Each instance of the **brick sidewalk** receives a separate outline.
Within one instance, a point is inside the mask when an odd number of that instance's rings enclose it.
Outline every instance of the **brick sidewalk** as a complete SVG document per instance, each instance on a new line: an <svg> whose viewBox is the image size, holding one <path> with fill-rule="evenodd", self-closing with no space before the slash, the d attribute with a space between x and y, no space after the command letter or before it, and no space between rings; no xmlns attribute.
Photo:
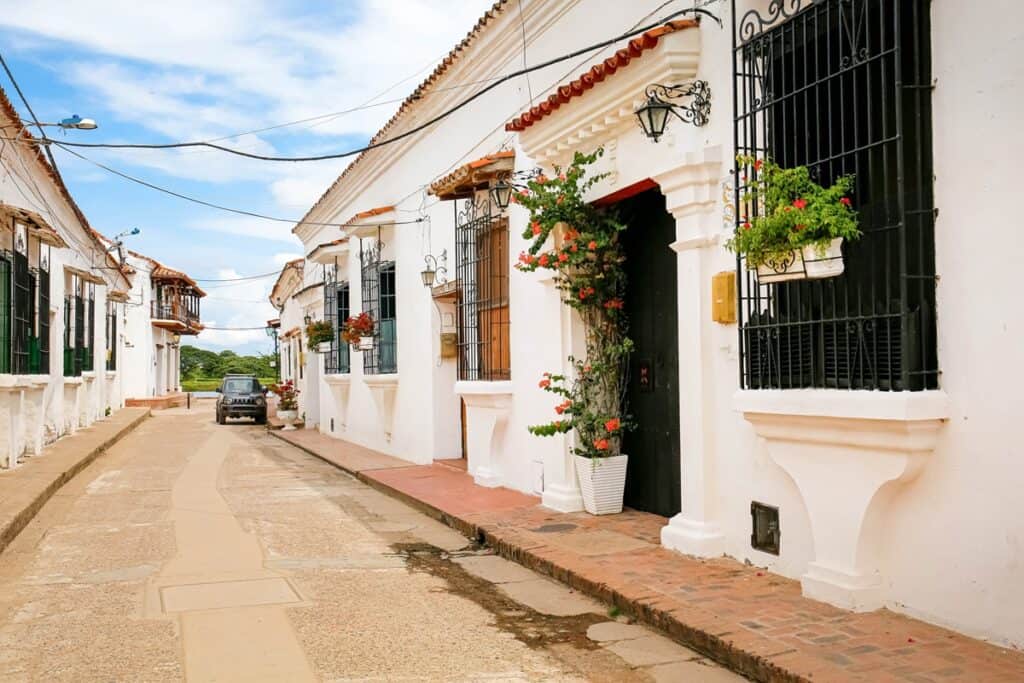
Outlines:
<svg viewBox="0 0 1024 683"><path fill-rule="evenodd" d="M499 554L556 578L672 635L675 639L756 680L847 681L1024 681L1024 653L1003 649L888 610L857 614L801 597L799 583L728 559L700 560L660 548L660 530L667 520L655 515L628 510L618 516L596 517L584 513L562 514L540 507L538 498L501 488L491 489L476 486L470 476L444 464L419 466L311 431L274 433L279 437L351 473L367 483L408 502L474 537L483 537Z"/></svg>

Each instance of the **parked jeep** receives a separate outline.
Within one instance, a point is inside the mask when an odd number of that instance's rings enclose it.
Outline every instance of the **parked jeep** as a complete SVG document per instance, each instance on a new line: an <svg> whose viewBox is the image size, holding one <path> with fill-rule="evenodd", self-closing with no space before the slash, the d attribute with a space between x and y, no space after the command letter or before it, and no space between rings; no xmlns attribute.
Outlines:
<svg viewBox="0 0 1024 683"><path fill-rule="evenodd" d="M250 417L258 424L265 424L267 420L267 413L266 388L262 386L255 376L247 375L226 375L217 391L220 395L217 400L216 407L216 418L218 424L225 424L228 418Z"/></svg>

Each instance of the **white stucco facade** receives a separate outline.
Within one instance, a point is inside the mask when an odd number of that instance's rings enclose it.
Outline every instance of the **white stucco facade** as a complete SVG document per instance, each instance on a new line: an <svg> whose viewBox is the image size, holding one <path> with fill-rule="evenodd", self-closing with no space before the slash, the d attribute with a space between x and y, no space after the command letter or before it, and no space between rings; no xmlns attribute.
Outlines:
<svg viewBox="0 0 1024 683"><path fill-rule="evenodd" d="M1024 313L1011 282L1020 238L1013 219L1013 168L1020 145L1013 129L1022 112L1021 63L1011 50L1020 42L1023 7L1001 0L994 14L959 12L947 2L931 7L931 122L935 183L935 249L938 388L921 391L872 391L837 389L740 389L738 325L712 321L712 276L737 269L735 256L723 248L734 227L731 187L734 151L733 30L730 2L707 5L723 21L670 31L629 63L523 129L506 131L505 124L548 94L613 53L615 47L505 83L426 131L366 154L351 166L295 229L310 256L293 282L280 281L282 375L300 386L300 410L318 430L419 464L464 456L477 483L539 494L545 505L564 512L582 509L567 438L533 438L525 427L550 420L552 404L536 385L543 372L561 370L581 344L580 329L548 277L511 271L509 284L511 376L501 381L459 381L457 361L442 355L441 334L457 331L455 306L423 285L424 256L447 254L448 279L455 279L456 209L425 192L432 181L500 149L514 150L517 169L565 165L574 151L606 150L597 170L609 174L592 192L594 200L628 194L636 187L656 188L676 229L663 246L674 258L677 295L679 510L667 520L661 539L668 548L699 556L727 555L800 580L806 595L857 611L887 607L1005 645L1024 646L1024 523L1006 504L1024 484L1014 426L1023 405L1015 380L1024 350L1014 334L1024 326ZM323 268L336 268L338 282L348 282L352 314L362 311L361 253L380 237L382 261L395 263L397 367L385 373L365 373L361 353L352 351L349 373L325 374L322 356L306 350L301 332L305 315L323 320ZM421 88L430 95L409 103L379 137L386 139L451 107L475 90L454 87L515 70L523 61L519 10L503 9L476 31L449 64ZM665 16L658 2L523 1L528 61L536 63ZM700 128L674 120L658 145L645 138L632 115L649 83L676 83L696 79L707 81L712 94L710 122ZM754 500L778 508L781 537L778 556L751 547L751 508ZM509 207L509 260L527 248L525 211ZM738 12L768 9L768 0L742 0ZM630 452L631 460L659 455Z"/></svg>

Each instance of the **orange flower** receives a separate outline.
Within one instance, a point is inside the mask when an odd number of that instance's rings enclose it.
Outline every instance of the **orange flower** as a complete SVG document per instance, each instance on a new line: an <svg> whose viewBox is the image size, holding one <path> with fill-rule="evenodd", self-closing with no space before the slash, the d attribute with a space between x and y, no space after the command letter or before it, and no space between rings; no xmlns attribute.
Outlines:
<svg viewBox="0 0 1024 683"><path fill-rule="evenodd" d="M607 439L600 438L594 441L594 446L597 450L602 451L606 451L609 447L609 443Z"/></svg>
<svg viewBox="0 0 1024 683"><path fill-rule="evenodd" d="M597 242L593 240L591 240L588 244L588 248L590 251L594 251L597 247Z"/></svg>
<svg viewBox="0 0 1024 683"><path fill-rule="evenodd" d="M562 173L558 175L559 179L559 180L564 181L566 180L566 175L563 173Z"/></svg>
<svg viewBox="0 0 1024 683"><path fill-rule="evenodd" d="M541 232L541 226L539 222L533 221L531 225L533 235L539 235Z"/></svg>
<svg viewBox="0 0 1024 683"><path fill-rule="evenodd" d="M624 303L622 299L618 298L614 298L605 302L604 307L607 309L615 309L620 310L624 307Z"/></svg>
<svg viewBox="0 0 1024 683"><path fill-rule="evenodd" d="M569 259L568 255L564 253L560 253L559 255L558 253L558 260L560 263L564 263Z"/></svg>
<svg viewBox="0 0 1024 683"><path fill-rule="evenodd" d="M578 250L578 246L574 243L569 247L571 252L576 253Z"/></svg>
<svg viewBox="0 0 1024 683"><path fill-rule="evenodd" d="M544 175L542 174L537 176L536 181L539 184L545 184L548 180L548 178Z"/></svg>
<svg viewBox="0 0 1024 683"><path fill-rule="evenodd" d="M557 430L561 430L562 428L563 422L561 421L556 421L552 424Z"/></svg>
<svg viewBox="0 0 1024 683"><path fill-rule="evenodd" d="M621 425L619 418L612 418L605 423L605 427L608 432L612 433L617 431L620 429Z"/></svg>
<svg viewBox="0 0 1024 683"><path fill-rule="evenodd" d="M550 385L550 380L546 378L541 380L538 384L539 388L546 389L551 386Z"/></svg>
<svg viewBox="0 0 1024 683"><path fill-rule="evenodd" d="M560 415L562 414L571 407L572 403L570 400L566 400L561 404L555 407L555 411Z"/></svg>
<svg viewBox="0 0 1024 683"><path fill-rule="evenodd" d="M549 264L549 258L547 254L544 254L540 256L539 261L539 265L543 267L547 267Z"/></svg>
<svg viewBox="0 0 1024 683"><path fill-rule="evenodd" d="M556 201L556 204L562 204L564 201L564 195L559 195Z"/></svg>

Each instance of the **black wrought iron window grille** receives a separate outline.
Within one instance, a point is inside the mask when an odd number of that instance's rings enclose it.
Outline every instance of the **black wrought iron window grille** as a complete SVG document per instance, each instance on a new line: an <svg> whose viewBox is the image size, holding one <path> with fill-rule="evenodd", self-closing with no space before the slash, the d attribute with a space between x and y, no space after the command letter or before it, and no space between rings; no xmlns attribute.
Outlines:
<svg viewBox="0 0 1024 683"><path fill-rule="evenodd" d="M107 301L107 309L105 318L106 322L106 371L115 371L117 367L118 326L117 313L117 303L112 301Z"/></svg>
<svg viewBox="0 0 1024 683"><path fill-rule="evenodd" d="M741 386L752 389L807 387L888 390L924 390L938 387L935 319L934 206L932 168L930 28L928 0L770 0L764 13L752 10L737 17L737 1L733 0L734 44L734 141L737 154L771 159L783 167L807 166L818 183L825 185L846 174L855 175L854 207L859 211L862 239L844 245L845 273L837 278L762 285L739 259L738 283ZM741 207L746 182L756 178L756 169L736 167L736 227L758 213L758 200Z"/></svg>
<svg viewBox="0 0 1024 683"><path fill-rule="evenodd" d="M454 205L456 213L456 274L459 285L458 312L458 375L460 380L500 381L511 379L509 283L509 225L507 217L495 210L488 192L483 191Z"/></svg>
<svg viewBox="0 0 1024 683"><path fill-rule="evenodd" d="M379 238L375 240L362 240L360 251L361 266L362 310L370 314L375 322L375 339L373 348L362 352L364 373L369 375L393 373L397 372L397 298L394 262L382 261L381 256L383 245Z"/></svg>
<svg viewBox="0 0 1024 683"><path fill-rule="evenodd" d="M329 350L325 357L325 374L348 374L350 370L350 352L349 345L341 340L340 336L345 322L349 315L349 290L347 281L337 281L337 266L326 266L324 280L324 320L330 323L334 331Z"/></svg>

